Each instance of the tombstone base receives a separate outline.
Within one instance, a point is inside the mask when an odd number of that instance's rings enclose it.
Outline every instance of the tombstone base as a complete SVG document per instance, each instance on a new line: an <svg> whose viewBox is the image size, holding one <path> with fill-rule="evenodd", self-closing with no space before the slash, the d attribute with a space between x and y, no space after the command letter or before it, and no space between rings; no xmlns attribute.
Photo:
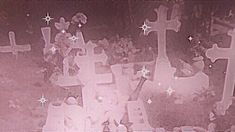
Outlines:
<svg viewBox="0 0 235 132"><path fill-rule="evenodd" d="M78 76L67 76L59 75L57 80L52 82L54 84L62 87L69 86L73 86L82 85L81 81L79 80Z"/></svg>

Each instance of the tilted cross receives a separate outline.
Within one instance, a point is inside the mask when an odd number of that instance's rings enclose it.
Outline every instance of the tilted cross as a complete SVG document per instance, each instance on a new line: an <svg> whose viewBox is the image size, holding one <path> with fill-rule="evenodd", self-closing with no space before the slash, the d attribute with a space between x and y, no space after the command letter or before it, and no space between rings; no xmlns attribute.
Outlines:
<svg viewBox="0 0 235 132"><path fill-rule="evenodd" d="M12 54L16 56L17 59L18 56L18 52L22 52L29 51L31 50L31 46L29 44L25 45L17 45L16 42L15 37L15 33L11 31L9 33L10 46L1 46L0 48L0 52L5 52L3 53L12 52Z"/></svg>
<svg viewBox="0 0 235 132"><path fill-rule="evenodd" d="M228 35L232 37L231 42L230 48L218 48L218 46L214 44L212 48L207 50L206 55L209 58L214 62L219 59L228 59L226 74L225 79L223 94L222 100L221 100L220 104L223 110L223 114L227 108L228 110L229 105L231 104L231 100L233 95L235 82L235 69L234 71L235 63L235 29L234 29L230 31L229 30Z"/></svg>

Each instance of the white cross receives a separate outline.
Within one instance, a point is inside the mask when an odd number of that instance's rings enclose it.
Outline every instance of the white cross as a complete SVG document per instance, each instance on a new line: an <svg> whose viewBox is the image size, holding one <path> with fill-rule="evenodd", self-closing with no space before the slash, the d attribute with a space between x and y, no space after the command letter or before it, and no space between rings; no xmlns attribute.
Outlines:
<svg viewBox="0 0 235 132"><path fill-rule="evenodd" d="M234 30L228 32L228 35L230 35L232 39L231 38L231 43L230 48L220 48L216 45L212 45L214 46L212 48L207 50L206 55L207 57L211 59L212 62L214 62L219 59L228 59L227 67L226 71L225 80L224 86L223 95L221 102L218 103L218 107L217 107L219 110L221 106L222 108L222 114L225 114L226 109L228 109L228 108L231 103L231 97L233 96L235 81L235 73L234 69L235 65L235 29L232 29Z"/></svg>
<svg viewBox="0 0 235 132"><path fill-rule="evenodd" d="M15 33L11 31L9 32L10 46L0 46L0 52L6 53L7 52L12 52L12 54L16 56L17 59L18 56L18 52L22 52L29 51L31 50L31 46L29 44L25 45L17 45L16 42L15 37Z"/></svg>

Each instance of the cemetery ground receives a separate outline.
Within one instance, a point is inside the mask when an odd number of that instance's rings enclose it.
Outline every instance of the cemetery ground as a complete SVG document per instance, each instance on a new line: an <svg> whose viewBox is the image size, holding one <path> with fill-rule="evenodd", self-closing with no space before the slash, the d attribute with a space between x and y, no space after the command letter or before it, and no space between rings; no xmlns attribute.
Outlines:
<svg viewBox="0 0 235 132"><path fill-rule="evenodd" d="M42 63L43 59L39 52L36 54L32 52L20 53L17 61L12 54L5 53L0 55L0 125L0 131L9 132L7 131L22 132L40 132L46 120L47 114L47 108L50 101L61 100L69 94L69 91L62 88L44 82L43 78L43 74L39 71L43 68L39 65ZM208 97L206 92L200 94L201 97L196 100L186 102L182 104L174 104L174 96L168 96L165 94L159 94L152 97L152 104L145 102L145 106L149 119L150 125L153 127L163 127L171 131L174 127L187 125L196 126L200 126L206 129L209 122L208 115L212 108L215 100L220 100L220 93L222 93L222 89L224 77L223 72L216 70L213 74L208 72L214 90L216 94L214 97ZM47 101L43 107L38 100L39 100L43 93L47 100ZM214 68L224 66L226 62L218 61ZM79 90L75 91L79 93Z"/></svg>

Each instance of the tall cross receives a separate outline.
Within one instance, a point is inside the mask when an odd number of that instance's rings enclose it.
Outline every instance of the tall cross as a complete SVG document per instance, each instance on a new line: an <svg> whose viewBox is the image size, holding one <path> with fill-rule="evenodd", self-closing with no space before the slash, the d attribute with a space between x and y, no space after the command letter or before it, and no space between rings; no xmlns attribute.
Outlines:
<svg viewBox="0 0 235 132"><path fill-rule="evenodd" d="M175 70L175 69L171 67L169 60L167 56L166 49L166 31L169 30L173 30L177 32L178 31L181 24L177 18L176 18L172 20L167 20L167 12L168 8L164 6L160 5L160 7L159 8L154 10L157 14L158 15L158 19L156 21L152 22L151 22L148 20L146 20L146 24L151 27L147 32L147 34L154 31L157 31L158 35L158 54L155 66L154 81L155 82L159 83L163 83L164 81L164 84L168 85L173 77ZM161 75L161 77L158 76Z"/></svg>
<svg viewBox="0 0 235 132"><path fill-rule="evenodd" d="M10 46L1 46L0 48L0 52L5 52L3 53L12 52L12 54L16 56L17 59L18 56L18 52L22 52L29 51L31 50L31 46L29 44L25 45L17 45L15 39L15 33L11 31L9 33Z"/></svg>
<svg viewBox="0 0 235 132"><path fill-rule="evenodd" d="M180 28L181 24L177 18L172 20L167 20L167 12L168 8L164 6L161 5L158 9L154 9L155 12L157 13L158 17L157 21L151 22L147 19L146 22L147 25L151 27L147 32L147 34L153 31L157 31L158 35L158 59L168 59L166 52L166 31L168 30L172 30L178 32L179 28Z"/></svg>
<svg viewBox="0 0 235 132"><path fill-rule="evenodd" d="M226 73L224 86L223 95L222 99L220 103L221 106L219 106L222 110L223 115L226 109L227 109L231 103L234 90L235 80L235 68L234 70L235 64L235 29L232 30L228 32L228 35L231 36L231 43L230 48L218 48L218 47L215 43L212 48L207 50L206 55L209 58L214 62L218 59L228 59L227 68Z"/></svg>

